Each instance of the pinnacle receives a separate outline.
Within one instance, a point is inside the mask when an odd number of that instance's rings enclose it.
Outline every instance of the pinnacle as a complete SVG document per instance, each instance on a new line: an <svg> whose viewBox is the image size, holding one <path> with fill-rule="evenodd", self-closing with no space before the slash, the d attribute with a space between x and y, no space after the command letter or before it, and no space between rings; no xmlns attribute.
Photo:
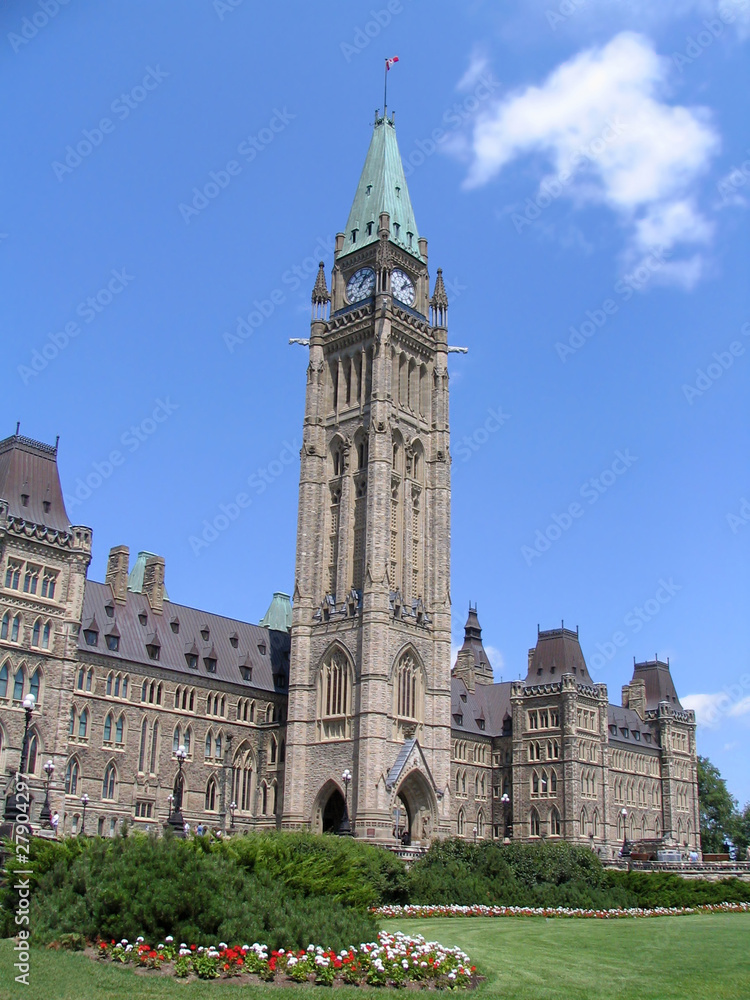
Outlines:
<svg viewBox="0 0 750 1000"><path fill-rule="evenodd" d="M438 267L436 280L433 295L430 304L434 307L440 307L447 308L448 304L448 299L442 275L442 269Z"/></svg>
<svg viewBox="0 0 750 1000"><path fill-rule="evenodd" d="M319 267L315 283L312 294L312 303L325 303L330 301L330 295L328 291L326 282L324 262L320 261Z"/></svg>

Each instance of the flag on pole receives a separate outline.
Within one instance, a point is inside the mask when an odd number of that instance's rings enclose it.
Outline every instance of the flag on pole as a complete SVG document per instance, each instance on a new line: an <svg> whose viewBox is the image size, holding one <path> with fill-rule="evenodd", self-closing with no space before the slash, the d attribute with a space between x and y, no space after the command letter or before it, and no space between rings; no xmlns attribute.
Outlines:
<svg viewBox="0 0 750 1000"><path fill-rule="evenodd" d="M392 66L399 61L399 56L394 57L386 59L386 71L389 71Z"/></svg>

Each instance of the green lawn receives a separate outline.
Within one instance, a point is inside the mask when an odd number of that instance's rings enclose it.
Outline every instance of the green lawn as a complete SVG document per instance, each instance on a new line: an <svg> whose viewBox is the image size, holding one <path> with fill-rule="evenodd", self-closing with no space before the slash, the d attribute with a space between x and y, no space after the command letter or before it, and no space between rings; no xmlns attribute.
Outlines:
<svg viewBox="0 0 750 1000"><path fill-rule="evenodd" d="M531 918L467 918L387 921L388 929L422 934L443 944L463 947L488 979L474 995L479 1000L626 1000L748 1000L750 996L750 915L720 915L604 921ZM237 982L227 981L182 983L170 977L140 975L127 968L94 962L80 954L31 950L31 987L15 985L11 942L0 941L0 1000L25 997L34 1000L168 1000L177 997L193 1000L239 997ZM258 1000L284 1000L325 993L324 987L261 987L254 988L250 994ZM410 996L414 993L336 988L335 1000L377 995L386 1000Z"/></svg>

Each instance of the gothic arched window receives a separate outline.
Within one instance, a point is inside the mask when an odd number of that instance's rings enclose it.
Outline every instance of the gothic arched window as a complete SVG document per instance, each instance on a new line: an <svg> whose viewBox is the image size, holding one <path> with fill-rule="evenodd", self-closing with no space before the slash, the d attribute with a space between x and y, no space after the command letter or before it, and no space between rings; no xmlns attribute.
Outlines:
<svg viewBox="0 0 750 1000"><path fill-rule="evenodd" d="M234 758L232 774L232 800L237 803L238 812L252 813L254 762L251 749L246 748L237 752Z"/></svg>
<svg viewBox="0 0 750 1000"><path fill-rule="evenodd" d="M109 763L104 774L102 789L102 799L115 800L116 782L116 771L114 763Z"/></svg>
<svg viewBox="0 0 750 1000"><path fill-rule="evenodd" d="M550 836L559 837L561 834L561 820L559 811L555 808L553 808L550 813L549 822L549 830Z"/></svg>
<svg viewBox="0 0 750 1000"><path fill-rule="evenodd" d="M66 769L65 782L65 793L71 795L76 795L77 793L80 771L79 762L74 758L69 761Z"/></svg>
<svg viewBox="0 0 750 1000"><path fill-rule="evenodd" d="M206 811L216 811L216 781L212 776L208 781L205 794L205 807Z"/></svg>
<svg viewBox="0 0 750 1000"><path fill-rule="evenodd" d="M8 663L6 662L0 669L0 698L4 698L7 697L8 681Z"/></svg>
<svg viewBox="0 0 750 1000"><path fill-rule="evenodd" d="M395 721L395 738L402 738L417 734L424 720L424 684L422 671L413 654L408 651L401 655L393 672L393 713Z"/></svg>
<svg viewBox="0 0 750 1000"><path fill-rule="evenodd" d="M352 692L352 673L349 660L341 650L335 649L329 653L322 666L318 680L318 725L320 738L324 740L337 740L351 738Z"/></svg>
<svg viewBox="0 0 750 1000"><path fill-rule="evenodd" d="M539 815L536 809L532 808L530 815L530 837L539 837L541 832L540 820Z"/></svg>

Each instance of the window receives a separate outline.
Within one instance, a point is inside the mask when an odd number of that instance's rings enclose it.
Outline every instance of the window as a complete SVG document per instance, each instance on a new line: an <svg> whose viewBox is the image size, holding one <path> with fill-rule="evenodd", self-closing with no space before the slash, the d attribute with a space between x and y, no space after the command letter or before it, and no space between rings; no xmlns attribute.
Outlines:
<svg viewBox="0 0 750 1000"><path fill-rule="evenodd" d="M44 624L42 632L42 648L49 649L50 644L51 626L49 622Z"/></svg>
<svg viewBox="0 0 750 1000"><path fill-rule="evenodd" d="M32 564L27 564L26 572L24 576L24 581L23 592L32 595L36 595L38 586L41 567L30 565Z"/></svg>
<svg viewBox="0 0 750 1000"><path fill-rule="evenodd" d="M120 636L111 633L106 636L106 640L107 648L111 651L119 651Z"/></svg>
<svg viewBox="0 0 750 1000"><path fill-rule="evenodd" d="M550 792L555 795L557 791L557 776L556 772L553 768L550 775Z"/></svg>
<svg viewBox="0 0 750 1000"><path fill-rule="evenodd" d="M20 585L20 577L22 564L13 559L9 559L6 571L5 584L5 588L18 590Z"/></svg>
<svg viewBox="0 0 750 1000"><path fill-rule="evenodd" d="M119 699L120 693L121 677L119 674L115 677L114 684L114 697Z"/></svg>
<svg viewBox="0 0 750 1000"><path fill-rule="evenodd" d="M65 778L65 793L71 795L76 795L78 787L80 769L77 760L74 758L68 762Z"/></svg>
<svg viewBox="0 0 750 1000"><path fill-rule="evenodd" d="M204 660L204 664L207 672L212 673L216 673L217 660L213 657L205 657Z"/></svg>
<svg viewBox="0 0 750 1000"><path fill-rule="evenodd" d="M147 719L144 717L141 728L141 735L139 755L139 763L138 768L139 772L143 773L145 764L145 760L147 737Z"/></svg>
<svg viewBox="0 0 750 1000"><path fill-rule="evenodd" d="M203 641L208 641L210 634L209 627L204 625L201 629L200 632Z"/></svg>
<svg viewBox="0 0 750 1000"><path fill-rule="evenodd" d="M30 684L30 693L38 704L40 697L41 675L40 670L38 667L31 677Z"/></svg>
<svg viewBox="0 0 750 1000"><path fill-rule="evenodd" d="M103 734L103 738L105 742L110 742L112 734L112 715L108 714L105 720Z"/></svg>
<svg viewBox="0 0 750 1000"><path fill-rule="evenodd" d="M173 633L178 634L180 628L179 619L176 617L170 621L170 626Z"/></svg>
<svg viewBox="0 0 750 1000"><path fill-rule="evenodd" d="M14 679L13 699L16 701L23 701L23 696L24 682L25 680L23 667L20 667L16 672Z"/></svg>
<svg viewBox="0 0 750 1000"><path fill-rule="evenodd" d="M205 795L205 811L216 811L216 783L213 777L208 779Z"/></svg>
<svg viewBox="0 0 750 1000"><path fill-rule="evenodd" d="M9 635L10 613L6 612L2 619L2 623L0 627L0 638L7 639Z"/></svg>
<svg viewBox="0 0 750 1000"><path fill-rule="evenodd" d="M108 696L112 694L112 690L113 674L110 672L107 677L106 684L106 693Z"/></svg>
<svg viewBox="0 0 750 1000"><path fill-rule="evenodd" d="M160 645L156 643L150 643L145 646L150 659L156 661L160 660Z"/></svg>
<svg viewBox="0 0 750 1000"><path fill-rule="evenodd" d="M460 809L457 816L457 832L459 836L465 836L465 818L463 809Z"/></svg>
<svg viewBox="0 0 750 1000"><path fill-rule="evenodd" d="M104 774L102 789L102 799L114 800L115 796L116 782L116 770L114 764L110 763L107 767Z"/></svg>
<svg viewBox="0 0 750 1000"><path fill-rule="evenodd" d="M153 725L151 744L150 767L150 773L155 774L156 772L159 729L159 724L156 720Z"/></svg>
<svg viewBox="0 0 750 1000"><path fill-rule="evenodd" d="M118 719L116 724L115 733L115 741L117 745L123 745L124 741L124 717L121 715Z"/></svg>
<svg viewBox="0 0 750 1000"><path fill-rule="evenodd" d="M41 622L38 618L34 623L32 631L32 646L40 646L41 630Z"/></svg>
<svg viewBox="0 0 750 1000"><path fill-rule="evenodd" d="M271 764L275 764L277 759L277 751L278 747L277 742L275 736L271 735L269 754L269 759Z"/></svg>
<svg viewBox="0 0 750 1000"><path fill-rule="evenodd" d="M6 662L0 669L0 698L4 698L7 697L8 680L8 665Z"/></svg>
<svg viewBox="0 0 750 1000"><path fill-rule="evenodd" d="M240 751L235 755L232 772L232 800L237 803L238 812L252 813L253 774L254 772L252 750L246 749Z"/></svg>
<svg viewBox="0 0 750 1000"><path fill-rule="evenodd" d="M84 629L84 639L87 645L94 646L98 646L98 631L91 629Z"/></svg>
<svg viewBox="0 0 750 1000"><path fill-rule="evenodd" d="M26 765L27 773L32 774L36 774L37 763L39 752L39 740L37 735L33 734L30 739L27 755L27 761Z"/></svg>
<svg viewBox="0 0 750 1000"><path fill-rule="evenodd" d="M219 760L221 760L222 748L222 736L220 732L216 737L215 744L215 757Z"/></svg>
<svg viewBox="0 0 750 1000"><path fill-rule="evenodd" d="M532 809L530 815L530 837L539 837L541 832L539 815L536 809Z"/></svg>
<svg viewBox="0 0 750 1000"><path fill-rule="evenodd" d="M153 816L153 803L148 801L137 801L135 807L135 814L136 818L149 819Z"/></svg>
<svg viewBox="0 0 750 1000"><path fill-rule="evenodd" d="M531 783L531 787L532 795L539 795L539 775L535 770L532 775Z"/></svg>
<svg viewBox="0 0 750 1000"><path fill-rule="evenodd" d="M105 606L105 612L108 618L113 618L115 609L113 603L107 603Z"/></svg>
<svg viewBox="0 0 750 1000"><path fill-rule="evenodd" d="M328 740L346 739L350 737L351 715L351 674L350 665L345 655L340 650L335 650L329 654L320 672L318 682L318 727L321 739Z"/></svg>
<svg viewBox="0 0 750 1000"><path fill-rule="evenodd" d="M139 622L142 626L146 626L148 619L148 615L144 612L138 613L138 618Z"/></svg>
<svg viewBox="0 0 750 1000"><path fill-rule="evenodd" d="M561 820L560 815L557 809L553 808L550 813L549 824L549 830L550 836L559 837L561 834Z"/></svg>
<svg viewBox="0 0 750 1000"><path fill-rule="evenodd" d="M78 734L79 738L84 739L87 737L89 714L88 709L84 709L82 713L80 714L78 722Z"/></svg>
<svg viewBox="0 0 750 1000"><path fill-rule="evenodd" d="M198 665L198 658L197 654L187 653L185 657L187 664L190 669L197 669Z"/></svg>
<svg viewBox="0 0 750 1000"><path fill-rule="evenodd" d="M12 622L10 640L13 642L18 642L19 640L20 627L21 623L21 617L19 613L13 618Z"/></svg>
<svg viewBox="0 0 750 1000"><path fill-rule="evenodd" d="M212 748L213 742L212 731L213 730L209 729L206 735L205 742L205 757L208 759L212 757Z"/></svg>

